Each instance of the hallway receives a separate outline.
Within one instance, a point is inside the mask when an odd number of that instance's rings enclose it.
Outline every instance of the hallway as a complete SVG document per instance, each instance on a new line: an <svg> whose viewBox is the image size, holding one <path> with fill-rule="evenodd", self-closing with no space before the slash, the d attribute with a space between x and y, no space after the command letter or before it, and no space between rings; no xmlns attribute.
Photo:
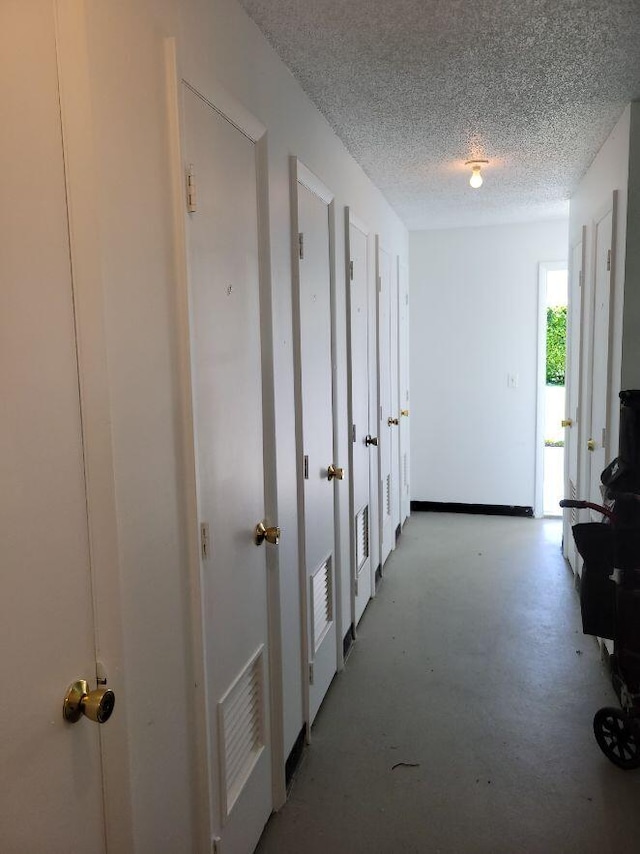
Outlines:
<svg viewBox="0 0 640 854"><path fill-rule="evenodd" d="M600 706L616 704L595 640L581 633L578 599L570 570L560 552L561 521L552 520L414 513L387 565L379 593L366 610L344 675L337 676L314 725L312 745L307 749L285 808L270 820L257 849L258 854L382 854L437 852L441 854L628 854L640 850L640 772L621 772L604 758L592 737L592 716Z"/></svg>

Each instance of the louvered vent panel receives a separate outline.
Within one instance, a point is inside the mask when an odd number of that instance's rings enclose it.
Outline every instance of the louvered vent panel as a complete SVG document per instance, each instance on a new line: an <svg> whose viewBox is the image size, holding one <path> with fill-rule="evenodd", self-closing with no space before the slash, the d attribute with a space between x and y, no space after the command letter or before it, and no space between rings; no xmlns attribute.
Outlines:
<svg viewBox="0 0 640 854"><path fill-rule="evenodd" d="M356 564L359 572L369 557L369 507L365 506L356 516Z"/></svg>
<svg viewBox="0 0 640 854"><path fill-rule="evenodd" d="M220 749L222 772L223 801L224 815L228 815L248 779L263 748L264 742L264 695L263 672L263 651L262 646L248 663L229 689L218 705Z"/></svg>
<svg viewBox="0 0 640 854"><path fill-rule="evenodd" d="M577 489L575 483L569 478L569 484L570 496L571 500L577 500ZM574 525L578 523L578 510L572 507L570 516L571 524Z"/></svg>
<svg viewBox="0 0 640 854"><path fill-rule="evenodd" d="M384 503L386 514L387 516L391 516L391 474L388 474L385 480L385 503Z"/></svg>
<svg viewBox="0 0 640 854"><path fill-rule="evenodd" d="M319 648L331 625L333 619L332 586L331 560L327 560L316 570L311 579L311 590L313 622L313 643L314 655Z"/></svg>

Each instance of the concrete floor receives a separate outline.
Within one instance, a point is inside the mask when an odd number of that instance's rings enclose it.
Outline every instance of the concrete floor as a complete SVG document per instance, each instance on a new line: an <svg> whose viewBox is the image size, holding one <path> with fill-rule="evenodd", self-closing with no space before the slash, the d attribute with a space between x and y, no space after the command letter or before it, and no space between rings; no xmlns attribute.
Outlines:
<svg viewBox="0 0 640 854"><path fill-rule="evenodd" d="M592 735L592 716L599 707L616 703L595 639L581 634L578 600L571 573L560 552L560 521L418 513L407 523L397 548L388 561L378 595L368 606L344 672L336 677L313 728L312 736L285 808L271 818L256 851L262 854L427 854L637 854L640 850L640 772L621 772L602 755Z"/></svg>

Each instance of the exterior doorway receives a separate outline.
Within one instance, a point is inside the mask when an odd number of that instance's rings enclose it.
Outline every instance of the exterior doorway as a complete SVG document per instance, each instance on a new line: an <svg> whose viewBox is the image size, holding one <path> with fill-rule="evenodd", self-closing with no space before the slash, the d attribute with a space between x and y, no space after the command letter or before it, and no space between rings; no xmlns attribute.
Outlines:
<svg viewBox="0 0 640 854"><path fill-rule="evenodd" d="M568 289L568 271L566 262L545 262L540 265L540 309L538 407L538 468L541 486L536 492L536 515L561 516L559 502L564 495L564 437L566 353Z"/></svg>

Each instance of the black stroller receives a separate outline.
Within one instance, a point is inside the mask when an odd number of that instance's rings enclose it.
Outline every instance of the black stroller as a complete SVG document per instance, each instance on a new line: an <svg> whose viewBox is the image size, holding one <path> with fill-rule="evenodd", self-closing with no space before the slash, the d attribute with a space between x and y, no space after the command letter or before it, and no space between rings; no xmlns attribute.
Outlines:
<svg viewBox="0 0 640 854"><path fill-rule="evenodd" d="M564 508L592 509L603 514L603 522L578 523L572 529L576 546L584 561L580 590L583 633L614 641L614 650L609 660L613 686L622 708L604 707L595 713L593 724L596 741L609 760L621 769L628 770L640 767L640 390L620 392L621 409L619 455L601 474L604 505L578 500L564 500L559 503Z"/></svg>

